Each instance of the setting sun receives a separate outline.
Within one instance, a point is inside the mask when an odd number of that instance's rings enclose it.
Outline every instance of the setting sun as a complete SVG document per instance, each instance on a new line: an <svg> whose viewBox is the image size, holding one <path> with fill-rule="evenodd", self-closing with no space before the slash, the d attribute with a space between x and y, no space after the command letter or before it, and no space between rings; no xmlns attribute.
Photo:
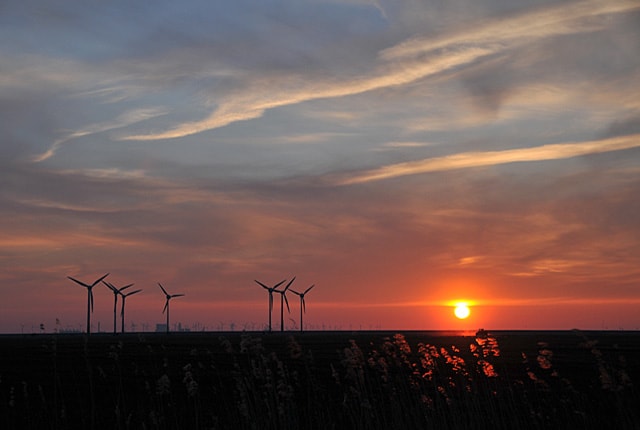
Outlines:
<svg viewBox="0 0 640 430"><path fill-rule="evenodd" d="M454 311L455 316L459 319L465 319L470 315L470 311L469 307L465 304L463 303L459 303L461 304L456 304Z"/></svg>

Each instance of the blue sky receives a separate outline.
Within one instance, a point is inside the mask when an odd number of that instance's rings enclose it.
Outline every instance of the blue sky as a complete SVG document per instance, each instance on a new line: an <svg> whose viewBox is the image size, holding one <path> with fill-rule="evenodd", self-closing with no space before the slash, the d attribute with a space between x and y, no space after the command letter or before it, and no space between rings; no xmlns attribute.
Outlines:
<svg viewBox="0 0 640 430"><path fill-rule="evenodd" d="M0 195L0 288L12 294L3 303L0 331L11 331L44 319L75 327L83 318L84 292L65 277L96 278L109 271L112 283L134 283L146 291L130 301L132 320L156 322L163 304L156 282L187 293L174 315L186 323L264 325L266 299L254 279L273 284L297 274L298 290L317 284L305 324L402 328L447 328L458 323L433 311L452 300L467 299L479 305L471 324L512 328L637 327L640 220L640 4L636 1L355 1L81 2L7 1L0 8L0 168L3 186ZM519 317L525 307L550 306L560 309L550 321ZM95 320L108 321L110 292L105 287Z"/></svg>

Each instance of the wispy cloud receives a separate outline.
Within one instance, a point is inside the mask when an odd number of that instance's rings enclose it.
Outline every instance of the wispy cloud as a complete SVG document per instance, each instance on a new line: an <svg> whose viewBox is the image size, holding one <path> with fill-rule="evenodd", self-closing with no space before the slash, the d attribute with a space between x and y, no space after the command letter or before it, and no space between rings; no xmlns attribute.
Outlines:
<svg viewBox="0 0 640 430"><path fill-rule="evenodd" d="M553 36L599 30L605 26L604 22L592 18L610 14L621 13L627 11L640 8L639 2L627 0L602 2L598 0L590 1L574 2L560 6L547 8L515 16L493 20L484 24L466 31L433 39L424 37L417 37L385 50L381 52L381 58L387 60L397 60L426 54L432 51L467 45L489 47L498 51L532 41Z"/></svg>
<svg viewBox="0 0 640 430"><path fill-rule="evenodd" d="M393 142L389 142L384 145L386 147L396 148L419 147L432 146L436 144L429 142L406 141L403 142L399 141L395 141Z"/></svg>
<svg viewBox="0 0 640 430"><path fill-rule="evenodd" d="M606 2L592 1L575 3L520 15L491 22L471 30L435 39L415 38L380 52L379 63L371 74L363 77L338 80L322 80L317 77L309 78L291 76L258 80L239 93L222 100L215 111L205 119L183 123L163 132L124 136L123 140L149 140L178 138L225 126L240 121L244 121L261 117L266 110L318 99L342 97L390 87L412 83L417 80L473 63L479 59L504 52L525 43L553 36L591 31L601 29L604 24L591 18L640 8L636 1L618 1Z"/></svg>
<svg viewBox="0 0 640 430"><path fill-rule="evenodd" d="M640 147L640 134L635 134L591 141L550 144L536 147L500 151L468 152L451 155L389 165L369 170L335 180L336 185L344 185L362 183L416 174L512 163L562 159L591 154L623 150Z"/></svg>
<svg viewBox="0 0 640 430"><path fill-rule="evenodd" d="M310 81L301 78L295 79L291 77L258 81L247 91L223 101L217 109L207 118L203 120L184 123L165 132L153 134L125 136L122 140L150 140L178 138L225 126L237 122L261 117L266 110L318 99L341 97L358 94L378 89L401 85L468 63L482 56L491 54L490 50L479 48L469 48L439 55L425 62L420 62L408 67L402 66L391 66L387 72L372 77L356 79L348 81L326 81L322 82Z"/></svg>
<svg viewBox="0 0 640 430"><path fill-rule="evenodd" d="M312 134L296 135L286 136L281 139L287 143L311 143L324 142L333 138L347 137L352 135L349 133L316 133Z"/></svg>
<svg viewBox="0 0 640 430"><path fill-rule="evenodd" d="M121 128L152 118L167 114L165 109L154 107L152 108L146 108L136 109L125 112L114 119L114 120L90 125L82 129L72 132L57 140L50 146L48 150L41 154L33 157L32 161L37 162L41 162L52 157L60 147L64 143L76 138Z"/></svg>
<svg viewBox="0 0 640 430"><path fill-rule="evenodd" d="M110 168L106 169L87 169L75 170L69 169L60 171L60 173L69 175L70 174L82 175L90 178L109 179L143 179L146 177L144 171L139 169L133 170L127 170L116 168Z"/></svg>

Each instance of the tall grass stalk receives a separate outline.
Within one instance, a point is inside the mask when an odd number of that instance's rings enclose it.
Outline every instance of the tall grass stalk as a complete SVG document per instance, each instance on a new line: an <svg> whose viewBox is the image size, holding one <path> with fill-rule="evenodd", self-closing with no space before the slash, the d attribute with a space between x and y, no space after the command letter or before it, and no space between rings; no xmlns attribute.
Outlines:
<svg viewBox="0 0 640 430"><path fill-rule="evenodd" d="M632 337L627 346L601 342L580 333L558 335L496 336L480 331L476 337L441 337L416 334L382 334L375 333L299 334L228 333L224 335L168 336L109 335L43 337L43 342L24 338L12 355L0 353L0 426L7 429L43 428L194 429L404 429L409 428L442 429L640 428L640 417L635 406L640 403L637 386L640 341Z"/></svg>

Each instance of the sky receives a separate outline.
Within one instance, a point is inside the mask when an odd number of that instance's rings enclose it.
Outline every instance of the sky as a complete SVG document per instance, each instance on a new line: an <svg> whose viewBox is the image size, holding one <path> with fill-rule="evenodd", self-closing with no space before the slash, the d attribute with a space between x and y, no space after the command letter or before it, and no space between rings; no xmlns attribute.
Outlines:
<svg viewBox="0 0 640 430"><path fill-rule="evenodd" d="M107 2L7 0L0 7L0 333L86 329L87 291L67 276L89 283L103 276L117 287L132 283L142 292L126 300L127 330L152 330L165 320L161 283L172 294L186 294L171 301L170 325L199 330L263 330L268 324L268 293L255 280L270 285L295 277L290 289L301 292L314 285L306 297L305 328L353 330L544 329L640 329L640 5L639 1L461 0L420 0L114 1ZM94 288L93 331L111 331L114 295L101 283ZM287 293L291 312L284 311L285 330L300 329L300 299ZM452 305L461 300L472 306L469 319L456 320ZM272 329L280 330L280 298L276 295Z"/></svg>

